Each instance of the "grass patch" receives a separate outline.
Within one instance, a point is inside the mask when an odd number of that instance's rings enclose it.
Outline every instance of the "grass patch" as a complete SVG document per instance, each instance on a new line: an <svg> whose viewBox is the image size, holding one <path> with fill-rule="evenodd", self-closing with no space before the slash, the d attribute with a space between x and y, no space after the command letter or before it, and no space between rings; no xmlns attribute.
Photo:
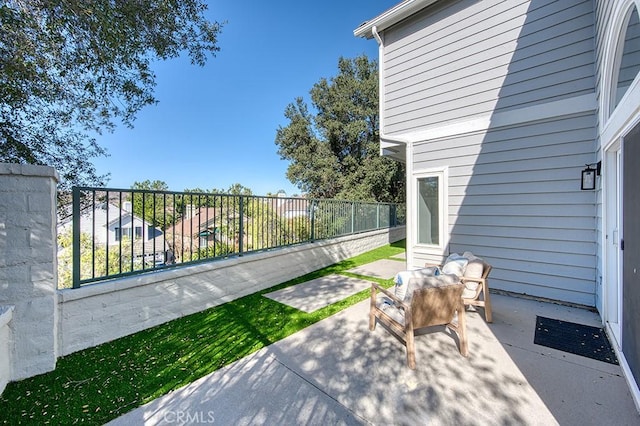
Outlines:
<svg viewBox="0 0 640 426"><path fill-rule="evenodd" d="M261 296L266 293L327 275L337 273L403 252L404 244L393 243L265 290L107 343L59 358L54 371L17 382L9 383L0 398L0 422L7 424L31 423L36 424L103 424L139 406L193 381L369 297L369 289L312 313L306 313ZM367 279L391 286L392 281L367 277Z"/></svg>

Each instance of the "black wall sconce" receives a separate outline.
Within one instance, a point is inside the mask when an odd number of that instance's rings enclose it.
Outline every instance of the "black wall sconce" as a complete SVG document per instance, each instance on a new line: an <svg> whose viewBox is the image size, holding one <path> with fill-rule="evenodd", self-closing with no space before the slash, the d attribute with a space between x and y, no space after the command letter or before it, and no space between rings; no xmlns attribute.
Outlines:
<svg viewBox="0 0 640 426"><path fill-rule="evenodd" d="M587 164L585 169L582 169L581 190L594 190L595 186L596 176L600 176L601 172L601 162L596 163Z"/></svg>

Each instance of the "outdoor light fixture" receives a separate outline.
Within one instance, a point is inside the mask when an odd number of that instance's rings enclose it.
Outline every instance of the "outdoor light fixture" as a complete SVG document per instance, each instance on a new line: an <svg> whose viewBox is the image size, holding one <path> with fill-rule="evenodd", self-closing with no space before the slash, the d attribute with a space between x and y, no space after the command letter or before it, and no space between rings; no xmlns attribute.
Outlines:
<svg viewBox="0 0 640 426"><path fill-rule="evenodd" d="M601 167L601 162L591 164L586 164L586 168L582 170L581 190L595 190L595 185L596 175L600 175ZM591 167L596 165L596 168Z"/></svg>

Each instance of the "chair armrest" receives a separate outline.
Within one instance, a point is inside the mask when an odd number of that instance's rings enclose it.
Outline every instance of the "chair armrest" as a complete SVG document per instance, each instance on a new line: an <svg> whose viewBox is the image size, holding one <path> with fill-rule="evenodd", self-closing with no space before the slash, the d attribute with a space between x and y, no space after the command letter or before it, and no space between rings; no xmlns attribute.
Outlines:
<svg viewBox="0 0 640 426"><path fill-rule="evenodd" d="M479 284L483 284L485 282L485 278L478 278L468 277L462 276L464 277L460 277L460 280L463 284L465 281L478 282Z"/></svg>
<svg viewBox="0 0 640 426"><path fill-rule="evenodd" d="M408 308L408 305L407 305L394 294L389 291L378 284L376 283L372 283L372 295L375 289L380 291L387 296L393 301L396 306L400 306L406 309Z"/></svg>

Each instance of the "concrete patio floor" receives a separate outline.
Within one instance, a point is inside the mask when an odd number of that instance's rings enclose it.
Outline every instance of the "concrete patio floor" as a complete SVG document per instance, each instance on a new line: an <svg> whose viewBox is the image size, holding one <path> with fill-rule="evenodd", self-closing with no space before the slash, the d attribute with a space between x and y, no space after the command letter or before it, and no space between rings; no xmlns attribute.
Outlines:
<svg viewBox="0 0 640 426"><path fill-rule="evenodd" d="M586 310L503 295L492 295L494 322L487 325L481 312L469 312L467 316L470 353L468 358L460 357L456 339L442 328L436 328L416 338L417 369L407 369L404 347L380 325L371 333L368 328L368 299L191 384L145 405L113 421L112 425L152 424L293 425L362 424L385 425L488 425L503 424L532 425L640 425L640 418L620 367L533 344L536 315L596 326L600 326L598 314Z"/></svg>

